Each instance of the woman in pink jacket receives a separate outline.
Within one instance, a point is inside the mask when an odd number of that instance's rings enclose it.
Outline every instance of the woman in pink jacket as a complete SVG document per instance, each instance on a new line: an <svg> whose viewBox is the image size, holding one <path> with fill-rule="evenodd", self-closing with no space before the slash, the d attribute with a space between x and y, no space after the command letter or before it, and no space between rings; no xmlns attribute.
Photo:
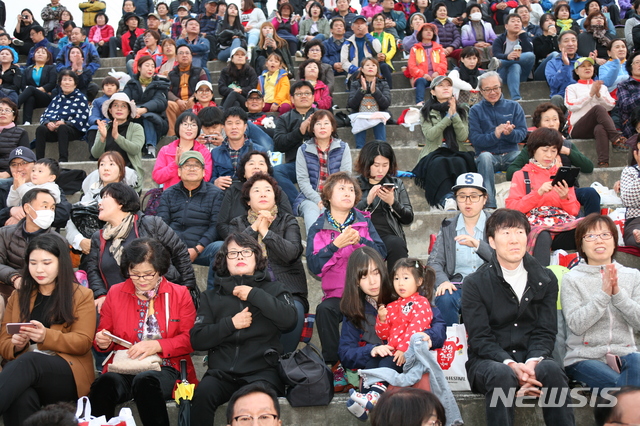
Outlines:
<svg viewBox="0 0 640 426"><path fill-rule="evenodd" d="M212 175L213 163L212 157L210 151L203 145L195 140L200 135L201 123L198 117L190 111L181 114L177 119L175 125L175 132L180 138L160 149L154 167L152 174L153 180L159 185L163 185L165 189L179 182L180 178L178 175L178 161L182 153L186 151L192 150L200 152L203 156L205 160L205 181L209 181Z"/></svg>
<svg viewBox="0 0 640 426"><path fill-rule="evenodd" d="M417 43L411 49L407 69L404 74L410 79L411 83L416 89L416 103L419 107L423 105L425 92L432 79L440 75L446 75L447 71L447 59L444 50L440 44L435 41L437 34L437 29L435 25L431 23L425 23L416 34Z"/></svg>
<svg viewBox="0 0 640 426"><path fill-rule="evenodd" d="M532 227L527 248L544 267L550 264L550 249L575 249L575 229L578 221L576 217L580 210L580 205L576 197L575 188L563 180L553 186L552 182L562 164L558 154L563 145L563 137L559 131L547 128L539 128L528 136L527 147L530 158L529 163L513 174L509 195L506 200L506 207L520 211L526 214Z"/></svg>
<svg viewBox="0 0 640 426"><path fill-rule="evenodd" d="M308 59L299 66L299 78L310 82L314 87L314 108L321 109L331 110L333 105L333 100L329 88L322 80L324 78L321 64L316 60Z"/></svg>

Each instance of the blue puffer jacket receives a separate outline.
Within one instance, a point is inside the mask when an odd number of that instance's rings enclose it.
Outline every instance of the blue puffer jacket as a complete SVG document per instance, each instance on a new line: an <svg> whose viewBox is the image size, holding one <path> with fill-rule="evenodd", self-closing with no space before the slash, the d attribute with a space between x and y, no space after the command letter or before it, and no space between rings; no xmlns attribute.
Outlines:
<svg viewBox="0 0 640 426"><path fill-rule="evenodd" d="M232 164L229 152L229 146L226 138L221 145L211 151L214 166L211 178L212 182L220 176L229 176L233 178L237 178L235 169ZM248 152L254 150L265 152L266 150L258 144L254 144L250 139L246 138L244 144L239 153L238 160L244 156Z"/></svg>
<svg viewBox="0 0 640 426"><path fill-rule="evenodd" d="M461 33L457 26L450 21L447 21L445 25L442 25L437 19L432 22L436 25L438 31L437 34L439 41L443 48L452 47L455 49L461 48L462 44Z"/></svg>
<svg viewBox="0 0 640 426"><path fill-rule="evenodd" d="M367 363L371 360L371 351L374 347L383 344L377 336L375 332L375 325L377 314L376 309L369 303L365 303L365 316L367 321L364 325L364 329L359 329L346 317L343 318L341 335L338 350L339 358L344 367L350 369L359 369L366 368ZM437 349L442 347L446 338L446 325L438 308L432 304L431 307L433 318L429 328L425 330L426 334L430 336L432 344L432 349Z"/></svg>
<svg viewBox="0 0 640 426"><path fill-rule="evenodd" d="M188 248L192 248L199 244L205 247L209 244L219 239L216 228L218 215L224 196L224 192L213 184L204 180L199 187L193 190L187 190L181 182L166 189L163 193L157 209L157 215L163 219L185 243Z"/></svg>
<svg viewBox="0 0 640 426"><path fill-rule="evenodd" d="M470 141L474 148L476 156L483 152L490 152L494 154L502 154L518 150L518 143L523 141L527 133L527 126L524 111L518 102L504 99L503 95L494 105L484 99L472 107L469 113L469 135ZM498 125L508 122L516 126L514 130L508 135L502 135L498 139L495 135L495 130Z"/></svg>

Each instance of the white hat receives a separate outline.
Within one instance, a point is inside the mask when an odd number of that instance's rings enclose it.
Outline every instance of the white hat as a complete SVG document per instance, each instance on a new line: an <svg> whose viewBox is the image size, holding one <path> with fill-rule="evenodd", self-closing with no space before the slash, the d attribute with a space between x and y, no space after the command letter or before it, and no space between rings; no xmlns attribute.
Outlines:
<svg viewBox="0 0 640 426"><path fill-rule="evenodd" d="M203 86L207 86L213 93L213 88L211 83L209 81L201 80L196 84L195 91L198 91L199 88Z"/></svg>
<svg viewBox="0 0 640 426"><path fill-rule="evenodd" d="M135 118L137 114L137 108L134 101L130 100L127 94L123 92L115 92L111 97L111 98L105 101L102 106L102 112L104 117L108 117L108 111L112 102L117 100L119 101L123 101L128 103L130 107L130 112L131 118Z"/></svg>
<svg viewBox="0 0 640 426"><path fill-rule="evenodd" d="M462 188L475 188L480 190L486 193L487 191L483 184L483 177L478 173L466 173L459 175L456 181L456 185L452 187L452 191L454 192Z"/></svg>

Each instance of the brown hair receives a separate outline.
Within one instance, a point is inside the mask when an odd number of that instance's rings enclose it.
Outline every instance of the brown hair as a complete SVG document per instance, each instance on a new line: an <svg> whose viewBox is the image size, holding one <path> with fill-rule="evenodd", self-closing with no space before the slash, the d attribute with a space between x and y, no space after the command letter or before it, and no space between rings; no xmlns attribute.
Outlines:
<svg viewBox="0 0 640 426"><path fill-rule="evenodd" d="M558 130L563 129L565 125L566 121L564 114L560 108L550 102L545 102L538 105L535 110L532 116L532 122L533 126L538 128L540 127L541 117L542 114L552 109L555 110L558 115L560 125Z"/></svg>
<svg viewBox="0 0 640 426"><path fill-rule="evenodd" d="M40 50L44 50L45 51L47 56L47 60L45 61L45 65L49 65L53 64L53 58L51 52L44 46L39 46L41 47L37 47L34 51L34 54Z"/></svg>
<svg viewBox="0 0 640 426"><path fill-rule="evenodd" d="M103 160L103 159L108 158L112 160L118 166L119 170L118 178L118 182L122 182L125 178L126 170L126 164L124 159L120 153L116 151L105 151L97 160L98 167Z"/></svg>
<svg viewBox="0 0 640 426"><path fill-rule="evenodd" d="M309 128L313 134L313 129L315 125L320 119L324 118L328 118L331 124L332 128L331 136L334 138L338 138L337 129L337 123L332 112L328 110L321 110L321 109L312 114L310 121Z"/></svg>
<svg viewBox="0 0 640 426"><path fill-rule="evenodd" d="M155 62L154 58L148 55L146 55L141 57L140 57L137 62L137 67L138 71L137 75L140 76L141 70L142 65L147 62L151 60L154 64L154 69L155 67Z"/></svg>
<svg viewBox="0 0 640 426"><path fill-rule="evenodd" d="M321 199L323 204L327 210L330 210L330 200L334 189L337 184L342 182L352 184L354 188L355 195L354 206L358 204L362 196L362 192L359 185L356 180L351 177L349 173L345 172L338 172L329 176L326 181L321 194Z"/></svg>
<svg viewBox="0 0 640 426"><path fill-rule="evenodd" d="M594 11L589 14L585 19L583 23L584 29L588 32L591 26L591 22L594 17L601 16L604 20L604 28L608 30L608 24L606 16L600 11Z"/></svg>
<svg viewBox="0 0 640 426"><path fill-rule="evenodd" d="M18 114L18 107L10 98L4 97L5 98L0 98L0 104L2 104L6 105L11 109L14 116L13 122L15 123L17 122Z"/></svg>
<svg viewBox="0 0 640 426"><path fill-rule="evenodd" d="M420 295L427 298L432 302L434 294L434 289L436 277L435 271L432 267L424 265L422 263L418 258L401 258L396 262L390 275L390 279L393 284L395 275L397 274L400 269L407 269L412 274L417 285L421 278L423 283L419 285L417 291ZM393 297L396 301L399 297L394 288Z"/></svg>
<svg viewBox="0 0 640 426"><path fill-rule="evenodd" d="M262 28L269 27L273 28L273 40L275 41L278 48L281 49L285 47L288 49L288 45L287 41L280 37L276 32L274 25L270 21L266 21L261 25L260 30L260 34L258 44L260 47L264 46L265 38L262 32Z"/></svg>
<svg viewBox="0 0 640 426"><path fill-rule="evenodd" d="M277 181L271 176L267 174L261 173L256 173L249 178L243 185L241 191L241 199L245 208L249 209L250 196L251 190L254 184L259 181L265 181L270 184L274 192L274 196L275 204L280 204L282 191L279 187Z"/></svg>
<svg viewBox="0 0 640 426"><path fill-rule="evenodd" d="M529 134L526 146L528 151L529 158L533 158L537 150L542 147L555 147L559 153L563 145L563 135L557 130L546 128L540 128Z"/></svg>
<svg viewBox="0 0 640 426"><path fill-rule="evenodd" d="M575 240L576 248L581 258L582 258L588 263L588 259L582 247L584 236L591 230L595 229L600 224L610 232L614 241L614 250L612 254L612 259L618 249L618 232L615 224L612 219L608 216L595 213L591 213L580 221L579 222L575 230Z"/></svg>
<svg viewBox="0 0 640 426"><path fill-rule="evenodd" d="M374 63L376 66L378 70L377 78L381 79L383 78L381 74L379 61L375 58L371 57L370 57L363 59L363 60L360 64L360 68L354 80L358 80L364 75L362 71L362 69L365 63L369 61Z"/></svg>

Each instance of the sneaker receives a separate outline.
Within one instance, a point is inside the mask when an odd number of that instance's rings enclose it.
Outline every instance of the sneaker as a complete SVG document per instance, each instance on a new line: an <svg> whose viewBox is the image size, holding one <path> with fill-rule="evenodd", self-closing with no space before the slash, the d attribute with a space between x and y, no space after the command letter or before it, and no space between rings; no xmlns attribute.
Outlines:
<svg viewBox="0 0 640 426"><path fill-rule="evenodd" d="M22 124L26 126L28 126L32 124L28 121L26 121Z"/></svg>
<svg viewBox="0 0 640 426"><path fill-rule="evenodd" d="M156 147L150 144L147 144L147 150L150 155L154 158L156 157Z"/></svg>
<svg viewBox="0 0 640 426"><path fill-rule="evenodd" d="M13 39L12 42L13 45L19 47L24 45L24 41L23 41L19 39Z"/></svg>
<svg viewBox="0 0 640 426"><path fill-rule="evenodd" d="M344 392L348 384L347 379L346 381L344 370L339 361L332 369L333 373L334 381L333 379L334 385L334 393L340 393Z"/></svg>
<svg viewBox="0 0 640 426"><path fill-rule="evenodd" d="M607 162L599 162L598 165L599 168L607 168L609 167L609 163Z"/></svg>
<svg viewBox="0 0 640 426"><path fill-rule="evenodd" d="M354 415L358 420L363 421L367 421L368 417L368 410L356 402L349 398L346 403L347 409L350 413Z"/></svg>
<svg viewBox="0 0 640 426"><path fill-rule="evenodd" d="M495 71L500 67L501 63L501 62L498 58L492 57L489 63L488 70L491 71Z"/></svg>
<svg viewBox="0 0 640 426"><path fill-rule="evenodd" d="M445 201L444 208L445 211L456 211L459 209L455 200L451 198L447 198Z"/></svg>
<svg viewBox="0 0 640 426"><path fill-rule="evenodd" d="M629 151L629 147L626 142L627 142L627 138L623 136L619 136L616 140L612 142L613 150L617 152L627 152Z"/></svg>
<svg viewBox="0 0 640 426"><path fill-rule="evenodd" d="M153 153L150 149L150 147L154 147L151 145L146 145L146 146L142 148L142 158L145 159L151 159L155 158L155 150L154 148Z"/></svg>
<svg viewBox="0 0 640 426"><path fill-rule="evenodd" d="M303 56L303 52L299 50L297 52L296 50L295 57L300 58L304 57Z"/></svg>

